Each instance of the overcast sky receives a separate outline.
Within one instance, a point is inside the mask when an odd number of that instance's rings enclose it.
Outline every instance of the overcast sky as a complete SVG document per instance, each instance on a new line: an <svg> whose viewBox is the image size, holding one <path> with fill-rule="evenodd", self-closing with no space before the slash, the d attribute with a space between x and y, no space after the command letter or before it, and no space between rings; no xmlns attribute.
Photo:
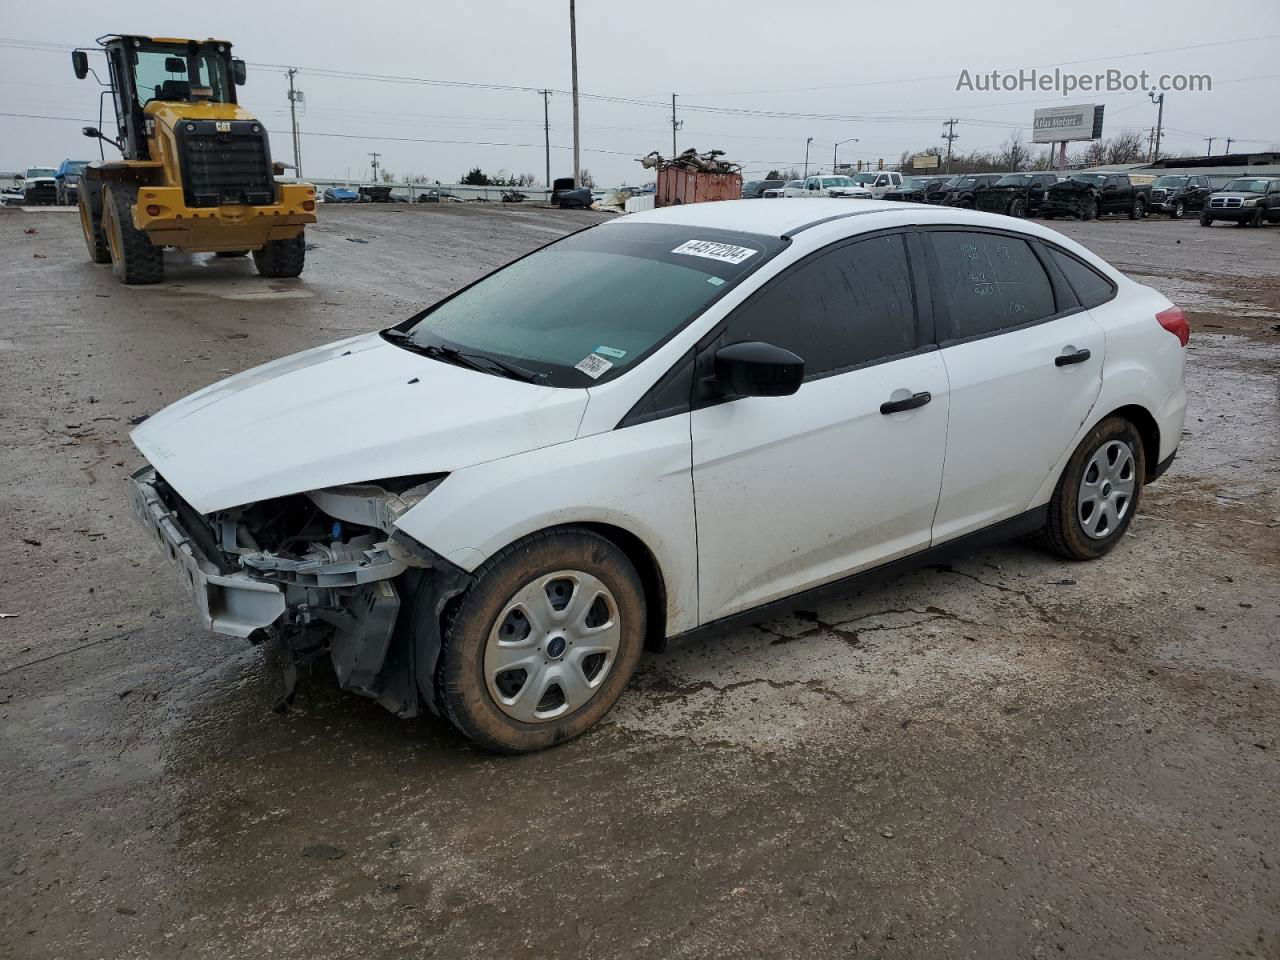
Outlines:
<svg viewBox="0 0 1280 960"><path fill-rule="evenodd" d="M1205 151L1204 136L1235 137L1234 150L1280 149L1280 1L1250 0L1215 5L1196 0L1118 4L1089 0L1053 5L815 2L778 3L651 0L642 4L578 0L579 81L582 93L641 102L582 99L582 162L601 184L639 183L649 178L634 159L654 149L670 153L670 94L678 94L679 147L719 148L753 174L804 163L806 138L813 137L810 168L830 168L834 141L843 140L839 159L895 162L902 151L942 145L942 118L958 117L956 151L997 147L1017 130L1029 141L1032 112L1039 107L1088 102L1106 103L1106 134L1153 127L1157 111L1144 93L1076 94L956 91L959 74L1063 65L1065 70L1211 74L1213 92L1168 94L1165 105L1165 149ZM323 76L317 70L562 90L570 89L568 0L490 0L486 4L365 2L158 4L125 0L40 7L4 0L3 38L57 44L49 50L0 44L0 113L73 118L65 120L0 117L0 171L97 155L97 149L78 134L83 121L97 121L96 84L74 79L67 50L110 32L225 38L251 67L240 101L268 124L277 160L291 155L284 65L297 65L307 104L301 117L303 173L314 178L368 177L371 150L389 170L453 182L471 166L544 176L542 97L536 93ZM571 174L571 112L570 97L557 93L550 98L552 177ZM725 109L846 117L852 119L746 116Z"/></svg>

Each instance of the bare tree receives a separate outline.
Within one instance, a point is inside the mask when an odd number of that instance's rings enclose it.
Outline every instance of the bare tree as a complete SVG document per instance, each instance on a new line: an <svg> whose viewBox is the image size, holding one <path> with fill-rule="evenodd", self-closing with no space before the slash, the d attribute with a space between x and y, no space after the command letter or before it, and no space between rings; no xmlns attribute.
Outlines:
<svg viewBox="0 0 1280 960"><path fill-rule="evenodd" d="M1022 141L1020 133L1014 132L1006 142L998 157L998 163L1004 169L1010 171L1019 171L1024 169L1029 165L1030 157L1030 152Z"/></svg>
<svg viewBox="0 0 1280 960"><path fill-rule="evenodd" d="M590 189L595 187L594 179L588 168L583 167L580 171L579 176L579 181L578 186Z"/></svg>
<svg viewBox="0 0 1280 960"><path fill-rule="evenodd" d="M1125 164L1141 162L1147 156L1146 139L1143 134L1135 130L1126 130L1106 141L1106 164Z"/></svg>

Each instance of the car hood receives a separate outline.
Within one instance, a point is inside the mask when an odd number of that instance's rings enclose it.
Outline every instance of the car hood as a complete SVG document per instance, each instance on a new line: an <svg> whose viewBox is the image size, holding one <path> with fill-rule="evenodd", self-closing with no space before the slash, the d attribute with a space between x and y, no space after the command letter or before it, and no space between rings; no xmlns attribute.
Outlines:
<svg viewBox="0 0 1280 960"><path fill-rule="evenodd" d="M573 439L588 403L587 390L549 388L453 366L391 345L374 333L316 348L260 366L211 385L165 408L131 432L132 441L171 486L201 513L334 485L429 473L443 473Z"/></svg>
<svg viewBox="0 0 1280 960"><path fill-rule="evenodd" d="M1230 191L1214 192L1210 197L1215 199L1222 198L1253 199L1261 197L1263 194L1252 192Z"/></svg>

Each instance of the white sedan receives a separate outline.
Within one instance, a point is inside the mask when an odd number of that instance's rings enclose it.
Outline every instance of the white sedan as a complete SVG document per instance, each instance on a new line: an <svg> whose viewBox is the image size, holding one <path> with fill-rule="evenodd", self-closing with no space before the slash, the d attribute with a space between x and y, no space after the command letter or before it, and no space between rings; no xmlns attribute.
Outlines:
<svg viewBox="0 0 1280 960"><path fill-rule="evenodd" d="M644 647L765 617L974 545L1040 530L1048 547L1069 560L1096 560L1113 548L1135 518L1143 488L1172 464L1187 405L1183 374L1189 327L1180 309L1063 235L1036 223L938 206L786 200L683 205L619 218L563 238L471 284L391 328L326 345L234 376L179 401L135 429L132 439L150 463L133 475L134 509L192 590L202 623L219 633L256 639L277 633L300 658L330 655L340 684L406 717L430 709L491 750L521 752L554 745L590 729L624 692Z"/></svg>

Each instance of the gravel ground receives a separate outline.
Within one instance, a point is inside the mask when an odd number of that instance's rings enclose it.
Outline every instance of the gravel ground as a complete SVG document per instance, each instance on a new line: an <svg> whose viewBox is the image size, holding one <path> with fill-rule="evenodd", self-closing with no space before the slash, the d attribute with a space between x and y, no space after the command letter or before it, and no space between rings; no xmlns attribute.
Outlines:
<svg viewBox="0 0 1280 960"><path fill-rule="evenodd" d="M391 323L476 275L599 215L472 204L462 208L323 207L301 281L263 281L246 261L171 257L164 286L126 289L86 260L75 215L0 210L0 549L0 711L0 956L7 957L951 957L1280 957L1280 590L1280 393L1280 232L1152 219L1056 225L1192 311L1191 410L1176 467L1148 492L1129 537L1103 562L1066 566L1022 542L979 553L799 615L645 659L632 689L598 731L553 751L507 760L483 754L434 720L399 721L371 703L312 681L286 716L270 711L280 687L273 655L195 627L178 581L128 517L123 479L141 460L126 438L131 421L219 377L285 353Z"/></svg>

